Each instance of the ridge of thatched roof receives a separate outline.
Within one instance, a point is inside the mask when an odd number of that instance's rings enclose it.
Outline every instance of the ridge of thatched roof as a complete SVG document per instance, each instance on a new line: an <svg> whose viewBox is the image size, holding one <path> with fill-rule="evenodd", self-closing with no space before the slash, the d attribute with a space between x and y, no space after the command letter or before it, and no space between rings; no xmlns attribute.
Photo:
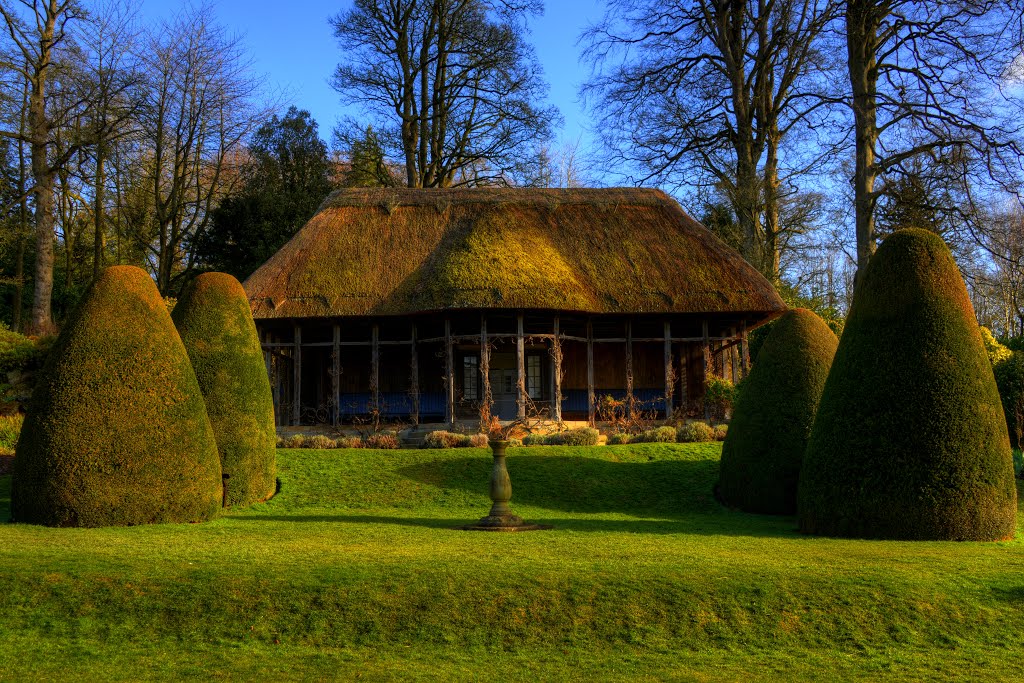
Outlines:
<svg viewBox="0 0 1024 683"><path fill-rule="evenodd" d="M354 189L337 191L328 197L311 220L244 283L255 318L293 318L399 314L458 309L541 309L596 313L701 313L722 312L775 314L787 308L769 282L735 252L687 214L663 192L651 189L550 189L478 188L470 189Z"/></svg>

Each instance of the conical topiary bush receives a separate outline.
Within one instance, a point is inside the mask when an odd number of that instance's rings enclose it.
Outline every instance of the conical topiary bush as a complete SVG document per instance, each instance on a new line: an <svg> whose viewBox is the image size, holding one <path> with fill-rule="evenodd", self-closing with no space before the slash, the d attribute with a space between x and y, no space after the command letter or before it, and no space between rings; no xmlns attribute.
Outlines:
<svg viewBox="0 0 1024 683"><path fill-rule="evenodd" d="M797 484L803 455L820 398L838 342L836 336L818 316L806 309L794 309L784 314L773 326L743 387L723 446L720 467L719 496L723 503L750 512L774 514L794 514L797 506Z"/></svg>
<svg viewBox="0 0 1024 683"><path fill-rule="evenodd" d="M950 252L940 237L924 230L902 230L889 237L872 258L855 293L853 304L821 399L802 467L799 488L799 526L803 532L850 537L897 539L993 540L1012 537L1015 531L1016 493L1007 429L997 389L966 288Z"/></svg>
<svg viewBox="0 0 1024 683"><path fill-rule="evenodd" d="M195 278L182 292L172 316L193 364L216 437L226 485L225 505L240 506L266 500L274 493L276 484L276 434L272 394L260 344L245 291L233 276L222 273L206 273Z"/></svg>
<svg viewBox="0 0 1024 683"><path fill-rule="evenodd" d="M153 281L143 270L128 265L107 268L92 286L58 338L36 386L16 451L12 495L13 521L50 525L87 527L209 520L222 506L221 470L214 436L191 363Z"/></svg>

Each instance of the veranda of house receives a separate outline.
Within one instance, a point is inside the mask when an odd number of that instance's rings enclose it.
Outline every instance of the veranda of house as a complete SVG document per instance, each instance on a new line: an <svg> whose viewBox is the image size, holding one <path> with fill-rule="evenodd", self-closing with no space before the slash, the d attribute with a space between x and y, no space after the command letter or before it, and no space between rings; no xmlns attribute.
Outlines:
<svg viewBox="0 0 1024 683"><path fill-rule="evenodd" d="M487 395L490 399L490 413L504 421L529 418L547 421L602 421L610 409L661 419L669 415L700 416L705 376L711 373L736 383L745 375L749 362L746 339L748 320L739 317L589 316L563 312L492 310L398 317L261 322L261 337L271 380L279 426L360 424L379 416L384 421L417 424L445 424L478 420Z"/></svg>

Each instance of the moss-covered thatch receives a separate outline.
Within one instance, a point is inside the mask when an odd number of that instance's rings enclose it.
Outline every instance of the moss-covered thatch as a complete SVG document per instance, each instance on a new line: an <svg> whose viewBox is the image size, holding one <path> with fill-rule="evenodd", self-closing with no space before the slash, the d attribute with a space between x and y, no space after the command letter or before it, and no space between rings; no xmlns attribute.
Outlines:
<svg viewBox="0 0 1024 683"><path fill-rule="evenodd" d="M723 446L720 469L719 496L725 504L750 512L773 514L794 514L797 507L797 486L802 459L820 398L838 343L836 336L818 316L806 309L793 309L775 322L743 387Z"/></svg>
<svg viewBox="0 0 1024 683"><path fill-rule="evenodd" d="M89 291L58 338L35 389L16 452L11 511L15 521L49 525L90 527L208 520L220 510L222 495L221 470L214 437L193 368L163 301L150 277L138 267L119 266L106 269Z"/></svg>
<svg viewBox="0 0 1024 683"><path fill-rule="evenodd" d="M802 467L799 488L799 526L806 533L854 537L895 539L992 540L1013 537L1016 525L1016 489L1006 425L997 389L968 294L951 253L939 236L923 230L902 230L888 237L871 260L859 286L821 400Z"/></svg>
<svg viewBox="0 0 1024 683"><path fill-rule="evenodd" d="M275 491L276 434L271 390L260 344L244 290L235 277L222 273L207 273L197 277L182 292L172 316L193 364L217 441L227 490L225 504L229 506L241 506L268 499Z"/></svg>
<svg viewBox="0 0 1024 683"><path fill-rule="evenodd" d="M333 193L306 226L244 283L256 318L286 318L356 315L379 315L468 308L533 308L599 313L642 312L689 313L716 312L753 312L775 314L786 308L769 282L661 191L644 189L593 189L553 190L487 188L450 190L350 189Z"/></svg>

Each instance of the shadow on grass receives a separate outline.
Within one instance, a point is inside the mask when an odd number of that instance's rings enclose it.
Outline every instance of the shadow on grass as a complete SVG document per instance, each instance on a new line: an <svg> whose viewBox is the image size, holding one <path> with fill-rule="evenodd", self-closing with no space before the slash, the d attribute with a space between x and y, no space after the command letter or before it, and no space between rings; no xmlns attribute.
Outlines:
<svg viewBox="0 0 1024 683"><path fill-rule="evenodd" d="M996 587L992 589L993 595L996 599L1002 602L1018 605L1024 605L1024 586L1013 586L1008 588Z"/></svg>
<svg viewBox="0 0 1024 683"><path fill-rule="evenodd" d="M713 487L718 477L718 460L657 460L646 462L619 462L574 456L512 456L506 460L512 483L513 502L551 510L579 513L614 512L634 515L674 518L696 514L704 515L725 512L724 508L713 498ZM479 460L456 458L425 461L401 468L398 473L420 483L486 494L490 465L481 479L466 479L465 474L472 462L479 469Z"/></svg>
<svg viewBox="0 0 1024 683"><path fill-rule="evenodd" d="M636 519L614 520L595 518L567 518L527 516L526 522L555 525L554 531L634 533L641 534L682 534L769 537L791 536L797 538L802 537L797 531L793 518L781 517L748 516L731 513L721 518L711 518L698 516L681 519ZM371 524L453 530L459 526L473 522L477 518L440 518L398 517L379 515L340 515L232 515L230 520L302 523Z"/></svg>
<svg viewBox="0 0 1024 683"><path fill-rule="evenodd" d="M761 537L797 537L794 518L742 514L726 509L715 500L712 489L718 477L718 459L657 459L622 462L567 454L523 455L511 454L507 461L513 488L512 508L529 522L555 525L556 531L661 534L690 534ZM401 477L434 489L463 491L477 497L486 497L491 466L490 458L448 455L442 458L429 458L403 466L394 471ZM412 517L366 514L308 514L230 515L234 520L304 523L373 524L445 529L472 522L488 512L484 503L475 517L462 518L467 509L460 507L441 517ZM607 514L627 515L635 519L602 519ZM394 485L402 487L401 478Z"/></svg>
<svg viewBox="0 0 1024 683"><path fill-rule="evenodd" d="M11 491L11 482L12 478L9 474L5 476L0 476L0 523L5 523L10 521Z"/></svg>

